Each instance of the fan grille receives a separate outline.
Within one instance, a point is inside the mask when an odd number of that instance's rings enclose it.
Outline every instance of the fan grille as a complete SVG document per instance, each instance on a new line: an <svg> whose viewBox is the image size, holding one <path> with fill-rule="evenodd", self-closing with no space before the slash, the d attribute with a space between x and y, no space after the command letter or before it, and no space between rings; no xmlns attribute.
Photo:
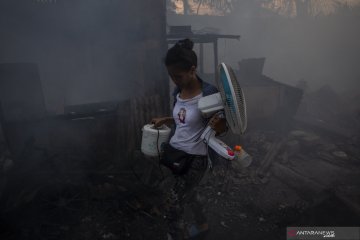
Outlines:
<svg viewBox="0 0 360 240"><path fill-rule="evenodd" d="M217 85L220 91L221 96L224 102L223 101L227 121L233 133L237 134L241 134L245 132L247 125L247 119L245 98L242 90L231 67L228 66L223 63L219 65L219 79L217 79ZM232 94L234 94L235 98L232 97Z"/></svg>

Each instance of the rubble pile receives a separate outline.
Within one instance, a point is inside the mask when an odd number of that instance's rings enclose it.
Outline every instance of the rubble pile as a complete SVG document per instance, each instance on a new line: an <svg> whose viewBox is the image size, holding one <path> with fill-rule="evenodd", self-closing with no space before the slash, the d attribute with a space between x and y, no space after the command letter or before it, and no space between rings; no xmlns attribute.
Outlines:
<svg viewBox="0 0 360 240"><path fill-rule="evenodd" d="M214 167L206 176L198 188L199 198L204 205L212 232L205 239L284 239L284 227L291 225L302 224L348 226L360 221L360 146L360 134L356 129L350 132L348 126L360 126L358 118L341 118L342 113L329 111L324 108L325 113L320 116L300 111L287 131L258 129L249 131L241 137L241 146L252 156L253 162L247 169L238 164L217 157L213 159ZM80 148L73 146L46 150L30 141L20 158L13 159L5 145L0 143L0 239L165 239L166 227L163 220L164 197L173 183L172 173L164 168L160 169L156 162L152 162L137 153L137 159L129 169L120 169L118 165L112 161L109 152L90 147L92 153L86 153ZM186 208L186 221L192 222L191 212ZM331 97L333 92L325 88L321 92ZM91 146L97 146L95 139Z"/></svg>
<svg viewBox="0 0 360 240"><path fill-rule="evenodd" d="M296 115L294 119L306 119L308 124L312 124L318 128L326 128L327 131L332 131L347 137L360 136L360 108L359 101L360 97L357 89L353 89L342 94L338 93L329 85L325 85L316 90L304 89L305 93Z"/></svg>
<svg viewBox="0 0 360 240"><path fill-rule="evenodd" d="M294 129L285 134L280 134L273 131L256 131L244 135L243 146L253 159L252 165L245 169L223 159L218 159L217 163L199 187L199 198L204 203L212 231L207 239L218 239L223 236L229 239L249 238L254 239L261 239L269 233L272 239L282 238L284 227L301 219L308 210L329 199L329 195L324 193L330 189L334 194L341 192L345 199L354 202L359 196L359 181L356 177L359 172L357 138L347 139L330 139L310 129L294 126ZM149 185L135 177L133 170L120 171L109 162L103 162L96 171L86 171L79 180L70 174L45 185L24 186L24 190L15 199L16 205L3 211L1 222L11 227L1 233L11 239L30 239L35 237L41 239L163 239L166 231L163 219L163 205L164 195L171 185L171 174L164 169L161 173L158 168L154 168ZM186 209L186 220L192 222L191 214ZM83 156L78 154L79 162ZM346 206L351 207L349 202Z"/></svg>

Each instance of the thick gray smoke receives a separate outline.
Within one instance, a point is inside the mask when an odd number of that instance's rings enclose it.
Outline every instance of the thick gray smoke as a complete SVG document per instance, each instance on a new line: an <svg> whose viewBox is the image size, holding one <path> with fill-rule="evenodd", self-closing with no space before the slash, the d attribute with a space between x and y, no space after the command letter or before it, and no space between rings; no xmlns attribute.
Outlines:
<svg viewBox="0 0 360 240"><path fill-rule="evenodd" d="M311 88L315 89L329 83L339 93L350 91L360 91L360 68L358 67L360 47L360 29L356 24L360 18L358 9L349 10L345 13L319 17L303 17L291 18L270 14L265 15L257 14L256 9L236 9L231 15L223 17L190 16L184 17L172 15L168 16L168 25L192 25L193 29L197 30L208 27L217 28L223 34L238 34L242 36L240 42L232 40L219 40L219 54L220 60L228 62L236 68L239 60L247 58L267 57L264 69L264 74L278 81L294 85L301 79L307 81ZM212 54L212 48L208 47L206 66L208 72L213 71Z"/></svg>
<svg viewBox="0 0 360 240"><path fill-rule="evenodd" d="M92 0L88 1L75 0L67 1L6 0L0 2L0 63L31 62L38 64L47 107L49 111L61 112L64 105L82 104L103 101L116 101L125 99L134 94L139 80L139 59L143 57L141 46L141 42L149 36L151 28L139 29L144 25L141 21L147 21L145 25L149 23L141 12L141 5L139 1L124 2L107 0L103 1ZM137 19L134 24L129 24L129 19ZM162 58L157 56L159 64Z"/></svg>

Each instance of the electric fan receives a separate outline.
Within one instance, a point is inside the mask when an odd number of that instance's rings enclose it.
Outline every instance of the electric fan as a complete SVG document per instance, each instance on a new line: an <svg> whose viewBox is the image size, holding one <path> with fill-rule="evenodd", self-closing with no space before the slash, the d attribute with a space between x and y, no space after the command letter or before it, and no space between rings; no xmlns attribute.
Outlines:
<svg viewBox="0 0 360 240"><path fill-rule="evenodd" d="M209 117L215 113L221 117L225 117L232 132L236 134L243 134L247 126L246 104L243 92L239 84L231 67L226 65L225 63L221 63L218 68L218 76L216 82L219 92L199 99L198 107L204 117ZM207 126L201 136L205 143L221 156L229 160L233 160L235 155L232 149L219 139L215 137L216 132L209 126Z"/></svg>

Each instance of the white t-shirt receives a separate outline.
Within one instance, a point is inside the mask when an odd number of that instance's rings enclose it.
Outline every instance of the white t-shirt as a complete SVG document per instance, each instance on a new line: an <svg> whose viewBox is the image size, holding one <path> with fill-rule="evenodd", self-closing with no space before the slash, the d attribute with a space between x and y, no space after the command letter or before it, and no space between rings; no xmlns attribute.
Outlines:
<svg viewBox="0 0 360 240"><path fill-rule="evenodd" d="M175 148L182 150L190 154L199 155L206 155L206 145L200 137L204 128L204 120L198 107L198 101L203 95L201 92L200 94L190 99L181 99L178 93L176 96L177 100L173 110L173 117L175 121L176 127L175 133L170 140L170 144Z"/></svg>

